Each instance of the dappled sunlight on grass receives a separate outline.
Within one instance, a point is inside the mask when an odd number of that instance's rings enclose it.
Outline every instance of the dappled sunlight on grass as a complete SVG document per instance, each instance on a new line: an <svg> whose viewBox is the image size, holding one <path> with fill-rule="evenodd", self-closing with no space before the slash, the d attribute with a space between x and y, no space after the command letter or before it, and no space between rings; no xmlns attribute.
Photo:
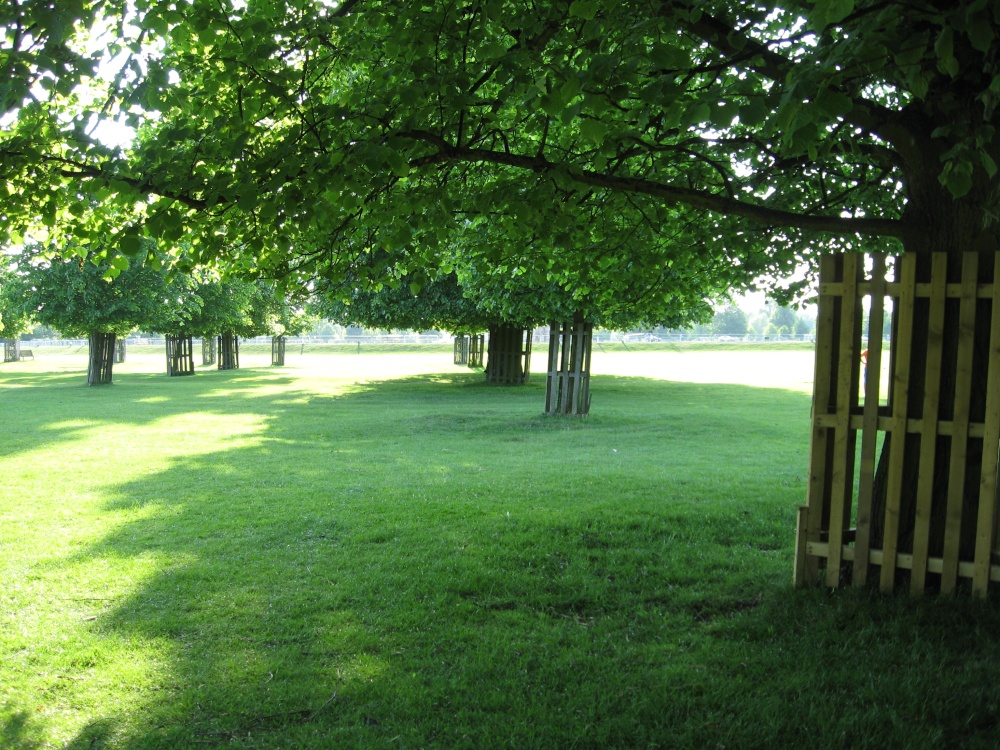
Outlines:
<svg viewBox="0 0 1000 750"><path fill-rule="evenodd" d="M593 377L594 412L588 420L544 417L542 378L522 388L486 388L479 373L451 367L447 357L325 355L279 370L199 373L188 379L133 372L108 389L24 388L0 442L0 469L7 482L0 513L0 746L140 749L206 746L288 748L371 747L840 747L847 718L870 705L840 686L864 682L894 716L919 715L922 698L905 686L938 678L939 659L958 659L980 681L961 694L966 720L982 722L998 701L987 675L1000 650L987 637L937 651L929 644L958 618L987 633L992 614L964 604L957 614L905 602L868 601L856 592L799 592L789 589L795 508L806 496L809 399L792 372L780 387L765 388L740 364L737 375L751 384L713 383L694 361L685 381L660 380L660 365ZM891 650L886 674L866 657L874 643ZM879 746L902 746L901 736L870 722ZM910 607L931 623L894 624Z"/></svg>

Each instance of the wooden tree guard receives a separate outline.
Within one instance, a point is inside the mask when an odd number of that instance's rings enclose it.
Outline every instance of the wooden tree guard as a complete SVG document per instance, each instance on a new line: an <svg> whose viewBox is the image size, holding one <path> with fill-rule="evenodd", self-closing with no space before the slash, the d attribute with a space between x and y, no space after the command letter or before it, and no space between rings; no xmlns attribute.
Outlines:
<svg viewBox="0 0 1000 750"><path fill-rule="evenodd" d="M546 413L554 415L588 415L590 405L590 370L593 326L577 315L572 322L560 324L553 322L550 327L548 366L546 385Z"/></svg>
<svg viewBox="0 0 1000 750"><path fill-rule="evenodd" d="M125 362L126 358L126 340L123 338L117 338L115 343L114 358L114 364L120 364Z"/></svg>
<svg viewBox="0 0 1000 750"><path fill-rule="evenodd" d="M88 371L87 382L89 386L103 385L112 383L114 357L114 349L117 335L110 333L92 332L88 338L89 347L88 358Z"/></svg>
<svg viewBox="0 0 1000 750"><path fill-rule="evenodd" d="M166 345L167 375L174 376L194 375L195 371L193 356L193 336L176 336L166 335L165 339Z"/></svg>
<svg viewBox="0 0 1000 750"><path fill-rule="evenodd" d="M272 366L284 366L285 360L286 340L284 336L272 336Z"/></svg>
<svg viewBox="0 0 1000 750"><path fill-rule="evenodd" d="M959 282L947 280L958 277L959 268L948 269L948 255L938 253L918 265L930 269L918 277L917 256L873 256L869 273L861 255L826 256L821 260L808 500L799 510L794 575L797 586L819 581L823 561L828 586L865 585L870 571L877 567L879 588L886 593L896 588L898 571L909 571L909 588L914 594L924 591L930 573L938 576L941 593L953 592L958 579L970 579L973 595L986 596L991 581L1000 581L1000 566L996 565L998 450L1000 446L1000 254L982 260L977 252L962 255ZM893 337L889 363L888 406L879 403L886 296L892 299ZM862 298L870 298L869 340L862 342ZM986 379L981 383L973 383L974 356ZM878 456L878 433L886 435L887 455ZM861 354L867 347L867 378L861 371ZM957 330L957 341L945 341L944 330ZM892 282L887 279L887 262L894 270Z"/></svg>
<svg viewBox="0 0 1000 750"><path fill-rule="evenodd" d="M216 364L217 352L217 342L215 338L210 336L202 337L202 364L203 366Z"/></svg>
<svg viewBox="0 0 1000 750"><path fill-rule="evenodd" d="M530 372L531 336L532 331L514 326L502 325L491 327L488 345L486 375L486 383L505 385L519 385L527 382Z"/></svg>
<svg viewBox="0 0 1000 750"><path fill-rule="evenodd" d="M4 362L16 362L20 360L20 340L13 338L4 338Z"/></svg>
<svg viewBox="0 0 1000 750"><path fill-rule="evenodd" d="M222 370L239 369L239 340L237 336L231 333L222 333L218 338L218 369Z"/></svg>
<svg viewBox="0 0 1000 750"><path fill-rule="evenodd" d="M454 365L467 365L469 360L470 346L470 337L466 335L458 335L454 337Z"/></svg>
<svg viewBox="0 0 1000 750"><path fill-rule="evenodd" d="M484 363L485 343L485 334L479 334L474 334L470 336L469 352L467 365L471 368L482 368Z"/></svg>

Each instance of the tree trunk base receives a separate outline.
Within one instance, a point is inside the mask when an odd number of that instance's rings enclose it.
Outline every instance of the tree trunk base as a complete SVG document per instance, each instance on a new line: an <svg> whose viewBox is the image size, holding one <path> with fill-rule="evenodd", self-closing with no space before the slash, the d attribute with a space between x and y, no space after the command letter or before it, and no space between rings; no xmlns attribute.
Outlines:
<svg viewBox="0 0 1000 750"><path fill-rule="evenodd" d="M507 325L491 327L488 345L488 357L486 371L486 383L498 385L522 385L526 383L530 374L531 330Z"/></svg>
<svg viewBox="0 0 1000 750"><path fill-rule="evenodd" d="M88 369L87 382L88 386L94 386L111 384L112 382L116 335L112 333L90 333L89 338Z"/></svg>

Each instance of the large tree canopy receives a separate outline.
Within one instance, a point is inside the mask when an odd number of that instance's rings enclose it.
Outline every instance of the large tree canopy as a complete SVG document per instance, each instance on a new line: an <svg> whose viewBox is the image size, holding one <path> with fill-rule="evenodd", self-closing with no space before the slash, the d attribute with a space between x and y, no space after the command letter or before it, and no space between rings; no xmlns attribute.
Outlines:
<svg viewBox="0 0 1000 750"><path fill-rule="evenodd" d="M819 248L886 248L887 239L902 241L907 250L997 248L995 177L1000 148L995 129L1000 73L996 57L999 7L986 0L772 2L664 0L459 0L430 3L305 0L141 0L120 11L115 4L69 3L49 20L14 5L3 20L6 80L34 81L33 88L7 87L4 102L11 124L0 140L5 196L1 223L8 233L67 231L95 241L119 234L110 247L141 255L143 232L172 243L185 236L193 242L190 263L225 256L238 266L341 276L348 266L374 274L442 263L455 229L486 221L507 231L543 231L546 248L581 251L572 228L596 203L616 195L632 225L672 233L678 262L697 256L710 268L739 267L743 278L789 270ZM100 118L130 123L140 130L133 149L122 151L95 140L90 130ZM65 50L92 51L95 42L69 36L70 21L100 34L113 58L97 78L86 77L92 63Z"/></svg>

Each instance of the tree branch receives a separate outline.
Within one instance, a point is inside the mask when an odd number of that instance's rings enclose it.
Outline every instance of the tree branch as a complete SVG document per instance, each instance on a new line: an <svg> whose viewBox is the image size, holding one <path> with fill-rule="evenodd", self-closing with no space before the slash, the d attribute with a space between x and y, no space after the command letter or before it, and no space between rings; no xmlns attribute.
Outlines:
<svg viewBox="0 0 1000 750"><path fill-rule="evenodd" d="M761 224L846 235L859 233L903 238L906 225L895 219L859 218L809 215L748 203L722 195L689 188L685 188L636 177L623 177L565 167L541 157L451 146L439 136L425 131L399 132L398 137L432 144L437 150L433 153L410 162L411 169L455 162L482 163L502 165L538 173L562 171L566 178L579 184L626 193L646 195L670 203L676 203L729 216L738 216Z"/></svg>

